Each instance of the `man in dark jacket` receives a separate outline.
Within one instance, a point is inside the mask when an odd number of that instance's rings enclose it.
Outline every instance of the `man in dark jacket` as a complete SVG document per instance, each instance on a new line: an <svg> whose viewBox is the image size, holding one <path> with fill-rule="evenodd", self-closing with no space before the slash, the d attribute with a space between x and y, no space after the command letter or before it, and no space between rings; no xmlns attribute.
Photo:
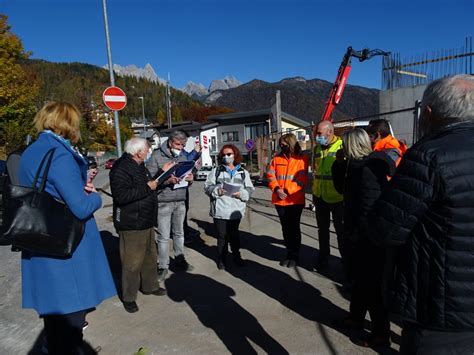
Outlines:
<svg viewBox="0 0 474 355"><path fill-rule="evenodd" d="M146 139L134 137L125 143L125 153L115 163L110 173L110 182L113 199L113 215L114 225L119 234L120 242L120 255L122 263L122 300L126 311L132 313L139 311L136 302L137 292L140 287L143 294L162 295L166 294L165 289L159 287L156 265L157 259L157 253L154 235L154 227L156 226L157 206L156 194L157 182L153 179L143 163L151 156L151 150Z"/></svg>
<svg viewBox="0 0 474 355"><path fill-rule="evenodd" d="M401 352L406 354L463 353L473 353L474 349L474 135L474 76L459 75L434 81L426 88L422 101L422 114L420 118L420 130L423 138L406 152L388 188L382 194L374 209L377 232L373 236L378 242L388 246L394 246L397 251L396 267L393 274L391 299L394 310L404 318Z"/></svg>

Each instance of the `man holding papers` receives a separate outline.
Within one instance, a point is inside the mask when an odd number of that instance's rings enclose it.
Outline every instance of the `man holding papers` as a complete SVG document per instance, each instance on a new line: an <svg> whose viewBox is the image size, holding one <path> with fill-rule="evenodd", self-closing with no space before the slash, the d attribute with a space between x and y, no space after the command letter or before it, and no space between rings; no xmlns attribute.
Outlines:
<svg viewBox="0 0 474 355"><path fill-rule="evenodd" d="M230 242L234 263L238 266L244 266L244 262L241 257L240 250L239 224L245 213L246 207L246 203L255 189L250 179L250 174L240 166L242 159L240 152L236 146L229 144L223 146L219 153L218 157L220 165L212 170L205 183L204 191L209 196L211 201L210 210L210 216L213 217L217 235L217 267L221 270L227 268L227 263L228 243Z"/></svg>
<svg viewBox="0 0 474 355"><path fill-rule="evenodd" d="M183 224L186 213L186 209L185 204L188 186L193 180L192 169L194 165L193 160L198 158L198 153L194 151L190 153L183 151L188 137L184 131L174 131L170 135L167 141L162 144L160 148L154 151L147 165L148 170L154 177L158 172L160 167L171 161L180 162L190 161L190 165L178 164L175 173L169 177L157 188L158 210L157 245L158 243L158 277L159 281L163 281L167 274L169 267L170 260L169 253L169 244L171 233L173 233L174 265L177 269L185 271L192 271L193 267L187 262L184 256L184 235Z"/></svg>

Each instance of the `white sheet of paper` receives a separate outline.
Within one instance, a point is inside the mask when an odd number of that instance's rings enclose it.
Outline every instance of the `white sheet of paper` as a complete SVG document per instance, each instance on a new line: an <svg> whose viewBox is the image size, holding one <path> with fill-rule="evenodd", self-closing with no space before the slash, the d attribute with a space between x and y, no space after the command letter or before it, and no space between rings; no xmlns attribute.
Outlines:
<svg viewBox="0 0 474 355"><path fill-rule="evenodd" d="M176 189L186 187L189 185L189 182L184 180L184 179L182 180L178 183L173 186L173 189Z"/></svg>
<svg viewBox="0 0 474 355"><path fill-rule="evenodd" d="M224 182L223 187L222 187L224 190L224 195L229 196L230 196L235 193L240 191L241 187L241 185L232 184L230 183Z"/></svg>

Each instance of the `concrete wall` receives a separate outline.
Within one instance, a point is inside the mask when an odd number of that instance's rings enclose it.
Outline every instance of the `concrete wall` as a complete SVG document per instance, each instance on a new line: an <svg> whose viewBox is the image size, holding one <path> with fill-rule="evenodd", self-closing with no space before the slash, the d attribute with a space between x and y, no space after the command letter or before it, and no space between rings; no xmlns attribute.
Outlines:
<svg viewBox="0 0 474 355"><path fill-rule="evenodd" d="M380 113L382 113L414 107L416 100L421 100L424 91L427 86L415 86L417 87L412 87L396 89L394 90L380 91L379 98L380 104L379 102ZM413 142L413 122L414 118L413 113L410 111L381 117L389 120L393 129L395 136L399 139L405 140L408 145L411 146Z"/></svg>

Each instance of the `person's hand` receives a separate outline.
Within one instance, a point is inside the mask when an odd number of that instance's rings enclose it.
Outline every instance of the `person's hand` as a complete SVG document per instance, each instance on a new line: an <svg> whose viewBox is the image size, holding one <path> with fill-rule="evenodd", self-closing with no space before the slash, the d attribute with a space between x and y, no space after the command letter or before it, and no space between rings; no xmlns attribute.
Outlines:
<svg viewBox="0 0 474 355"><path fill-rule="evenodd" d="M158 186L158 182L155 180L150 180L147 184L151 190L154 190L152 191L156 190L157 186Z"/></svg>
<svg viewBox="0 0 474 355"><path fill-rule="evenodd" d="M175 161L171 160L173 161L170 161L164 164L162 168L164 170L162 171L167 171L176 164Z"/></svg>
<svg viewBox="0 0 474 355"><path fill-rule="evenodd" d="M165 184L169 185L171 184L173 185L179 183L179 178L174 175L170 176L165 182Z"/></svg>
<svg viewBox="0 0 474 355"><path fill-rule="evenodd" d="M92 181L96 176L98 173L98 169L96 168L92 168L88 170L88 182L92 182Z"/></svg>
<svg viewBox="0 0 474 355"><path fill-rule="evenodd" d="M222 188L218 188L218 194L219 196L223 196L225 192L226 191Z"/></svg>
<svg viewBox="0 0 474 355"><path fill-rule="evenodd" d="M232 196L236 198L239 198L239 200L241 196L241 192L239 191L232 194Z"/></svg>
<svg viewBox="0 0 474 355"><path fill-rule="evenodd" d="M96 192L97 192L93 184L91 183L93 182L87 182L85 186L84 187L84 191L89 194L89 193Z"/></svg>
<svg viewBox="0 0 474 355"><path fill-rule="evenodd" d="M192 182L194 179L194 177L192 173L190 173L185 176L185 181L190 182Z"/></svg>
<svg viewBox="0 0 474 355"><path fill-rule="evenodd" d="M343 149L339 149L336 153L336 162L337 160L340 164L341 163L345 161L345 157Z"/></svg>
<svg viewBox="0 0 474 355"><path fill-rule="evenodd" d="M288 195L281 189L278 189L276 192L278 196L281 200L285 200L286 199Z"/></svg>
<svg viewBox="0 0 474 355"><path fill-rule="evenodd" d="M202 148L200 143L198 141L195 145L194 150L199 153L200 152Z"/></svg>

